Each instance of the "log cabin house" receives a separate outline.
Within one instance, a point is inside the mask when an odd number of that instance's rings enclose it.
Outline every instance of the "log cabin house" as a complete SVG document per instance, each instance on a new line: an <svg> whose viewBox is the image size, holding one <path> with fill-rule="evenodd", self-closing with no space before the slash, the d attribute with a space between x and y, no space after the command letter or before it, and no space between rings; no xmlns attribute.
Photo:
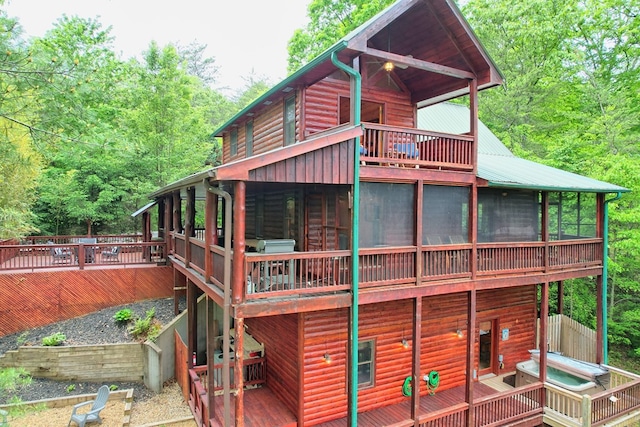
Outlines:
<svg viewBox="0 0 640 427"><path fill-rule="evenodd" d="M583 277L595 281L602 302L607 194L619 195L627 189L516 158L478 119L478 92L501 84L504 79L452 0L399 0L236 114L214 133L223 140L223 164L170 184L152 194L159 208L159 229L166 242L177 291L185 290L189 317L186 344L176 352L177 371L199 426L349 426L540 425L551 395L543 380L547 373L546 325L550 285L561 287L564 280ZM514 371L536 346L536 324L540 321L539 377L508 392L488 388L481 380ZM604 362L602 306L598 311L597 363ZM464 96L470 107L447 102Z"/></svg>

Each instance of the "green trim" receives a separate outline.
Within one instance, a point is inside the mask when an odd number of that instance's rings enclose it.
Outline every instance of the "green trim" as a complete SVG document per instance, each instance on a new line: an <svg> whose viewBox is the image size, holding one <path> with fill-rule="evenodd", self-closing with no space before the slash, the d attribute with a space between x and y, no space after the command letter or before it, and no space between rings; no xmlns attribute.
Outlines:
<svg viewBox="0 0 640 427"><path fill-rule="evenodd" d="M221 136L221 133L228 127L244 115L264 102L269 98L289 85L313 69L330 59L333 54L342 51L347 45L347 40L340 40L321 55L302 67L275 86L273 87L236 114L220 127L213 132L213 136Z"/></svg>
<svg viewBox="0 0 640 427"><path fill-rule="evenodd" d="M492 188L510 188L528 190L534 190L552 192L577 192L600 193L610 193L614 192L623 193L630 192L630 190L622 187L613 189L580 187L544 186L533 185L529 184L509 183L490 181L488 181L488 186Z"/></svg>
<svg viewBox="0 0 640 427"><path fill-rule="evenodd" d="M360 137L356 137L354 141L354 172L352 222L352 294L351 325L351 351L352 355L351 372L351 395L349 411L350 427L357 427L358 411L358 347L359 297L358 266L359 240L360 172ZM362 96L361 83L361 76L359 72L338 60L336 52L332 52L331 60L334 65L352 77L352 101L354 105L354 112L353 123L356 127L361 125L361 100Z"/></svg>
<svg viewBox="0 0 640 427"><path fill-rule="evenodd" d="M608 225L609 219L608 210L608 206L610 202L617 200L621 198L621 192L618 192L614 198L604 201L604 215L603 246L603 253L602 294L603 340L603 363L608 365L608 319L607 321L608 313L607 303L608 283L607 285L608 277Z"/></svg>

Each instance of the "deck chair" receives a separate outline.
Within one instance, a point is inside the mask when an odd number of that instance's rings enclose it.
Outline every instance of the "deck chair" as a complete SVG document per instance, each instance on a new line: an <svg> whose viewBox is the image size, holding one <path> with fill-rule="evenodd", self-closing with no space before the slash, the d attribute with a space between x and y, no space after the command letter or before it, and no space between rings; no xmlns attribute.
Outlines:
<svg viewBox="0 0 640 427"><path fill-rule="evenodd" d="M86 422L87 423L97 422L101 424L102 420L99 415L100 411L105 408L109 395L109 387L106 385L102 385L99 389L95 399L96 400L92 400L74 405L71 417L67 427L69 427L73 421L80 427L84 427ZM77 410L85 405L92 405L89 411L85 413L78 413Z"/></svg>
<svg viewBox="0 0 640 427"><path fill-rule="evenodd" d="M8 427L9 425L7 420L8 412L4 410L0 409L0 427Z"/></svg>
<svg viewBox="0 0 640 427"><path fill-rule="evenodd" d="M56 247L51 249L51 252L54 262L70 262L71 260L71 256L72 254L70 250L61 248L60 247Z"/></svg>
<svg viewBox="0 0 640 427"><path fill-rule="evenodd" d="M102 258L106 261L114 261L119 262L118 256L120 251L120 246L115 246L110 249L112 250L104 251L102 253Z"/></svg>

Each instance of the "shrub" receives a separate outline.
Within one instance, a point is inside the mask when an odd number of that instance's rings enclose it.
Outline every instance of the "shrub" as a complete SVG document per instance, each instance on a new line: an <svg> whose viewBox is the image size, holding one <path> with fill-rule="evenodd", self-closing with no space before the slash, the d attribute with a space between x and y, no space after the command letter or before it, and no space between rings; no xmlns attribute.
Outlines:
<svg viewBox="0 0 640 427"><path fill-rule="evenodd" d="M4 368L0 370L0 397L7 396L13 391L14 393L19 386L28 385L31 383L31 377L25 369L21 368Z"/></svg>
<svg viewBox="0 0 640 427"><path fill-rule="evenodd" d="M72 384L68 385L66 389L67 393L69 393L74 391L76 387L75 384Z"/></svg>
<svg viewBox="0 0 640 427"><path fill-rule="evenodd" d="M154 307L146 312L145 318L140 318L135 320L134 324L129 328L129 331L134 338L141 340L149 339L153 341L156 339L160 329L159 323L154 319L155 315L155 307Z"/></svg>
<svg viewBox="0 0 640 427"><path fill-rule="evenodd" d="M66 336L60 332L57 332L42 339L42 345L45 346L58 346L62 344L66 339Z"/></svg>
<svg viewBox="0 0 640 427"><path fill-rule="evenodd" d="M120 325L123 325L129 322L133 319L133 313L131 309L127 308L126 309L122 309L116 312L113 317L116 323Z"/></svg>

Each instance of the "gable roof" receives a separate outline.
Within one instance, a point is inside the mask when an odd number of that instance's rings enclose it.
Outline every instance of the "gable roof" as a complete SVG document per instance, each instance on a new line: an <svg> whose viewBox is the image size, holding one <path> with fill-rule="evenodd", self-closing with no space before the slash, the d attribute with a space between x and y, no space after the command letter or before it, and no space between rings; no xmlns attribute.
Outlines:
<svg viewBox="0 0 640 427"><path fill-rule="evenodd" d="M503 77L452 0L399 0L348 34L310 62L276 85L239 112L214 132L214 136L220 136L231 125L242 120L249 113L257 114L260 110L279 99L296 87L309 86L338 70L331 60L332 54L336 54L342 63L351 64L356 57L392 62L404 66L395 68L393 72L406 86L412 95L412 101L420 106L432 104L469 93L469 79L476 78L479 90L502 84Z"/></svg>
<svg viewBox="0 0 640 427"><path fill-rule="evenodd" d="M626 188L555 168L515 156L480 120L478 126L478 178L485 180L490 187L533 189L544 191L562 191L603 193L626 192L631 191ZM449 103L443 103L423 108L418 111L418 128L450 133L464 133L469 132L469 122L470 112L466 106Z"/></svg>

